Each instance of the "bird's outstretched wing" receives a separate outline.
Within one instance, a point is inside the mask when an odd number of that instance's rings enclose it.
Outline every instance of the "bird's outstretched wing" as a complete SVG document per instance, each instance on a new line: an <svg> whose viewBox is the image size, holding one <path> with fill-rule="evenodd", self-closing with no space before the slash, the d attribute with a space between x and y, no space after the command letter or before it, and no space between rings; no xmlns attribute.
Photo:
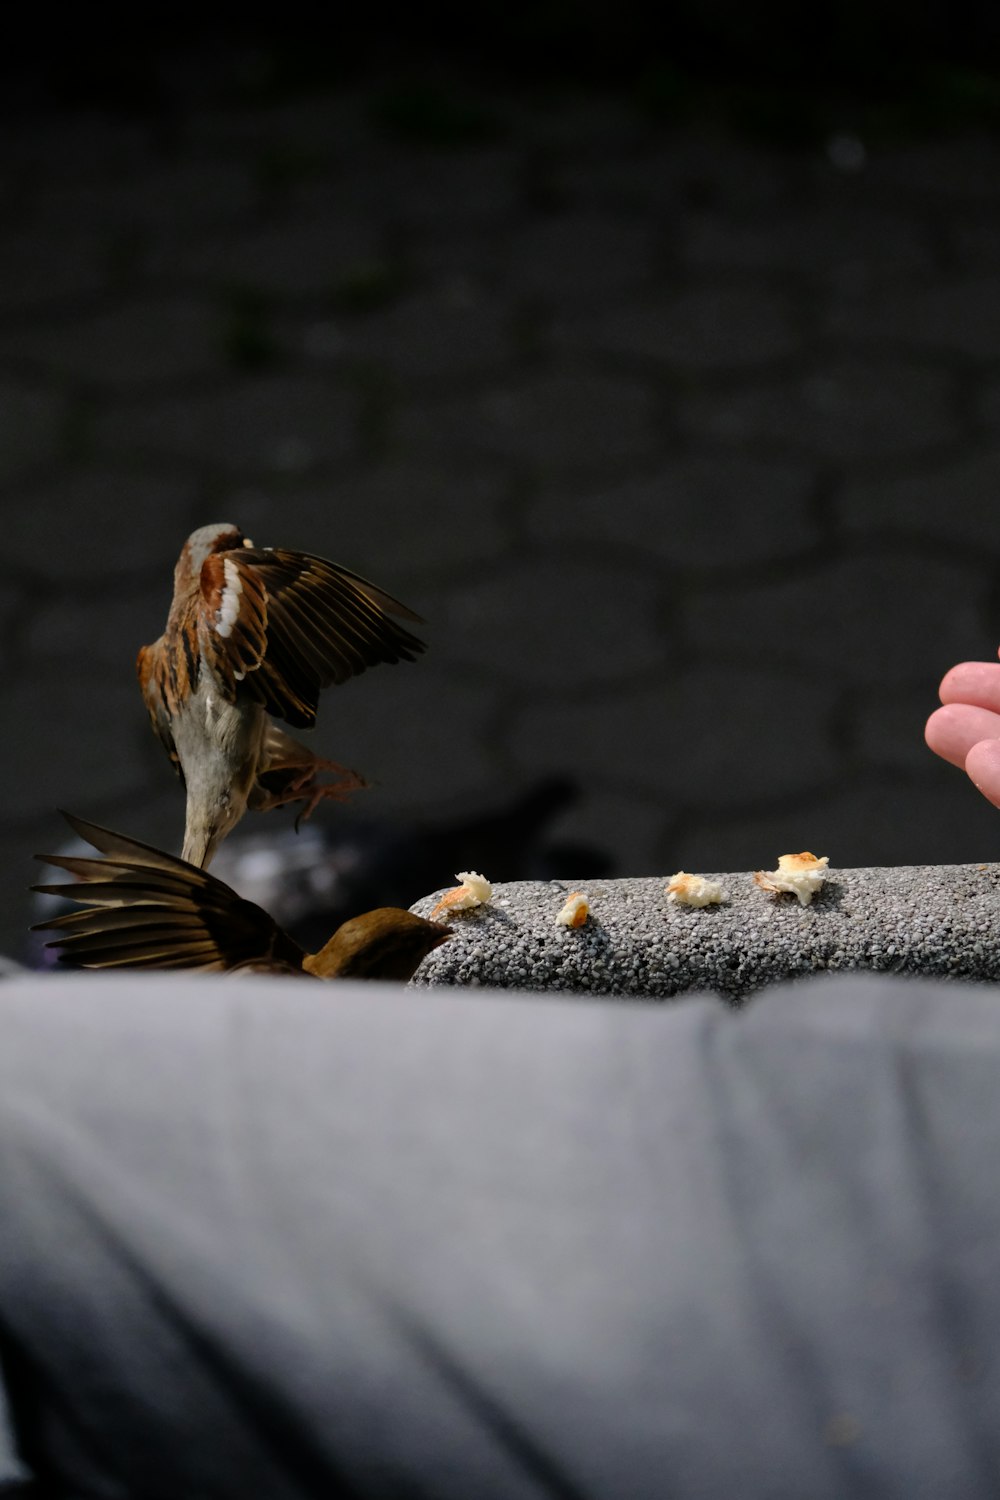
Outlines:
<svg viewBox="0 0 1000 1500"><path fill-rule="evenodd" d="M296 727L311 727L315 722L319 693L323 688L342 683L373 665L413 660L426 646L397 620L421 620L412 610L367 580L325 559L297 551L241 547L213 554L202 565L197 619L199 644L221 682L233 697L239 684L274 716Z"/></svg>
<svg viewBox="0 0 1000 1500"><path fill-rule="evenodd" d="M76 877L73 883L37 885L31 889L78 902L84 909L35 924L34 930L51 930L60 933L48 946L58 948L61 960L88 968L188 969L221 972L241 969L302 974L303 951L260 907L243 899L227 885L204 870L140 842L64 813L72 829L104 857L41 855L35 857Z"/></svg>

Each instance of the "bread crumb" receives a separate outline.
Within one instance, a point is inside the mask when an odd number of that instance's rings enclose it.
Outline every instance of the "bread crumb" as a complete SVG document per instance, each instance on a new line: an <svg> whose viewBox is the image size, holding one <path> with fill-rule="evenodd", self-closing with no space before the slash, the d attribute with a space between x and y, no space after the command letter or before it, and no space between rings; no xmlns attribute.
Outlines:
<svg viewBox="0 0 1000 1500"><path fill-rule="evenodd" d="M718 882L710 881L701 876L679 870L670 880L666 887L666 891L668 902L696 907L702 907L728 900L727 894Z"/></svg>
<svg viewBox="0 0 1000 1500"><path fill-rule="evenodd" d="M557 924L573 928L582 927L587 920L590 912L588 897L583 892L571 892L563 906L554 919Z"/></svg>
<svg viewBox="0 0 1000 1500"><path fill-rule="evenodd" d="M454 913L472 909L488 902L492 896L492 885L484 876L475 872L458 872L456 878L461 884L447 892L436 904L431 913L432 920L440 913L447 912Z"/></svg>
<svg viewBox="0 0 1000 1500"><path fill-rule="evenodd" d="M779 857L777 870L769 872L755 871L753 879L759 887L767 892L795 894L802 906L808 905L821 888L828 875L829 856L817 857L810 852L805 851L798 854L787 854Z"/></svg>

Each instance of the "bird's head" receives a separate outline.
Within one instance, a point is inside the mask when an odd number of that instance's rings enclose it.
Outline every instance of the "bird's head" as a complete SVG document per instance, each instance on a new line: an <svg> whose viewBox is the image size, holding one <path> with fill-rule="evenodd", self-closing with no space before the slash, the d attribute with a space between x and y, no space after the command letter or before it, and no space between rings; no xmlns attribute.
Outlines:
<svg viewBox="0 0 1000 1500"><path fill-rule="evenodd" d="M213 523L198 528L188 538L181 552L176 569L175 578L178 587L189 586L197 582L200 577L202 567L207 558L218 553L252 545L250 539L244 536L242 529L231 523Z"/></svg>

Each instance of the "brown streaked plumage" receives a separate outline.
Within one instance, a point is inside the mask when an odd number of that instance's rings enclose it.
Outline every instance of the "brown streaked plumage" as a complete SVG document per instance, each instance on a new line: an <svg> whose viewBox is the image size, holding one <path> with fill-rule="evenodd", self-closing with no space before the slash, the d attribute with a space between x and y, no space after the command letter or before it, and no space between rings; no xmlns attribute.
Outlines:
<svg viewBox="0 0 1000 1500"><path fill-rule="evenodd" d="M316 755L273 724L269 714L298 729L314 727L320 691L378 664L413 660L425 644L391 617L419 621L420 617L375 585L323 558L284 549L255 548L236 526L223 523L201 527L187 539L175 568L173 598L163 636L138 652L137 673L152 725L185 785L187 801L183 859L203 867L248 808L263 810L296 800L305 804L299 818L307 816L322 797L340 798L365 783L357 774ZM322 783L318 776L332 772L338 780Z"/></svg>
<svg viewBox="0 0 1000 1500"><path fill-rule="evenodd" d="M78 902L84 909L37 923L33 929L60 933L48 946L60 949L60 958L86 968L197 970L211 972L259 972L321 978L364 978L405 981L410 978L423 958L449 937L452 929L399 908L381 907L343 923L319 952L309 955L262 910L203 869L137 841L64 813L72 829L104 857L37 855L37 859L75 875L75 882L32 886L33 890Z"/></svg>

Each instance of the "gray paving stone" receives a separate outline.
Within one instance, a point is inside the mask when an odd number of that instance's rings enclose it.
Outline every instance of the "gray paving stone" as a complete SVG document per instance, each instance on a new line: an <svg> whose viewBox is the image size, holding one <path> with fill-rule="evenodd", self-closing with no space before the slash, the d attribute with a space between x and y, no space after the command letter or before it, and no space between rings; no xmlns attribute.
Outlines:
<svg viewBox="0 0 1000 1500"><path fill-rule="evenodd" d="M4 546L7 563L33 575L74 589L76 599L88 582L102 588L108 580L137 572L153 573L162 568L165 589L169 589L172 568L184 539L198 522L196 493L190 484L153 470L126 471L108 464L64 473L4 509Z"/></svg>
<svg viewBox="0 0 1000 1500"><path fill-rule="evenodd" d="M568 371L528 376L523 382L434 403L410 404L399 414L392 436L400 455L484 455L528 464L549 473L602 470L624 462L635 463L647 458L657 445L657 399L645 382L627 377Z"/></svg>
<svg viewBox="0 0 1000 1500"><path fill-rule="evenodd" d="M147 771L142 745L150 728L132 673L113 674L90 667L85 649L66 652L66 658L57 666L36 665L5 687L5 732L1 749L3 785L11 790L13 807L11 822L17 825L57 806L80 808L94 799L110 797L141 786Z"/></svg>
<svg viewBox="0 0 1000 1500"><path fill-rule="evenodd" d="M583 320L568 320L556 325L551 339L556 350L598 350L624 357L639 357L678 367L683 370L742 369L782 359L795 353L801 346L802 334L786 296L761 288L719 286L687 287L661 299L640 302Z"/></svg>
<svg viewBox="0 0 1000 1500"><path fill-rule="evenodd" d="M292 374L270 374L256 377L237 377L211 391L148 400L138 405L123 402L103 410L94 421L94 436L102 456L114 461L125 454L179 461L193 469L221 469L248 475L296 474L353 456L357 446L362 397L358 392L330 381Z"/></svg>
<svg viewBox="0 0 1000 1500"><path fill-rule="evenodd" d="M837 696L827 680L749 665L740 670L693 664L648 686L611 688L574 701L564 692L518 713L507 738L517 759L554 770L571 765L601 787L629 787L648 797L659 795L664 819L673 818L692 803L731 809L742 803L791 795L819 786L836 774L839 763L832 732Z"/></svg>
<svg viewBox="0 0 1000 1500"><path fill-rule="evenodd" d="M476 226L492 229L510 220L519 205L521 161L519 155L507 145L446 152L406 146L376 154L353 164L353 175L343 179L344 190L382 221L408 233L413 231L451 234L454 230Z"/></svg>
<svg viewBox="0 0 1000 1500"><path fill-rule="evenodd" d="M358 315L308 320L295 328L290 345L298 353L318 362L350 360L373 363L407 384L429 379L461 381L503 371L512 364L516 350L511 304L484 296L472 287L454 283L414 294L384 310Z"/></svg>
<svg viewBox="0 0 1000 1500"><path fill-rule="evenodd" d="M948 664L979 655L983 634L984 607L991 571L986 562L980 572L922 552L908 553L902 548L839 559L788 575L781 581L751 583L744 587L708 585L684 599L681 628L706 651L726 652L733 660L757 660L764 651L771 661L797 662L827 680L864 685L923 683L931 694Z"/></svg>
<svg viewBox="0 0 1000 1500"><path fill-rule="evenodd" d="M604 299L635 289L651 277L655 261L655 238L650 226L590 212L570 213L529 220L515 231L505 245L504 280L521 297L534 298L553 306Z"/></svg>
<svg viewBox="0 0 1000 1500"><path fill-rule="evenodd" d="M884 683L854 694L851 704L851 740L860 762L859 768L871 766L895 771L925 774L929 769L929 751L924 741L924 726L929 715L938 705L936 684L929 682L897 689Z"/></svg>
<svg viewBox="0 0 1000 1500"><path fill-rule="evenodd" d="M310 741L319 752L363 773L372 789L357 794L350 804L359 814L379 818L401 813L409 820L417 809L450 804L465 799L463 806L477 808L485 790L503 784L506 766L496 743L495 724L503 704L498 685L487 678L449 671L432 632L426 632L432 650L416 662L378 668L325 693L321 699L318 726Z"/></svg>
<svg viewBox="0 0 1000 1500"><path fill-rule="evenodd" d="M476 298L501 295L508 262L505 237L489 229L473 226L468 228L460 227L447 235L415 234L406 238L406 262L408 270L419 283L440 289L443 294Z"/></svg>
<svg viewBox="0 0 1000 1500"><path fill-rule="evenodd" d="M167 238L152 249L148 258L150 272L232 292L250 291L277 298L331 297L349 274L379 261L383 254L382 240L371 218L354 204L338 204L335 186L330 186L327 211L305 218L234 227L217 235L178 240Z"/></svg>
<svg viewBox="0 0 1000 1500"><path fill-rule="evenodd" d="M680 567L711 568L738 566L747 570L767 560L792 556L817 544L820 533L811 500L817 477L808 466L727 455L689 454L665 461L653 472L596 488L545 487L531 502L527 522L529 536L550 543L571 538L613 548L634 548Z"/></svg>
<svg viewBox="0 0 1000 1500"><path fill-rule="evenodd" d="M371 149L371 133L366 113L367 92L344 88L332 94L315 93L309 96L240 105L207 95L187 109L178 124L180 136L187 148L198 154L205 152L224 153L240 161L260 162L261 157L290 159L291 164L311 161L318 149L323 154L328 143L335 143L341 151Z"/></svg>
<svg viewBox="0 0 1000 1500"><path fill-rule="evenodd" d="M36 471L42 471L56 463L61 455L67 412L66 403L59 392L43 385L5 379L0 374L0 485L8 485Z"/></svg>
<svg viewBox="0 0 1000 1500"><path fill-rule="evenodd" d="M548 842L553 846L580 847L600 852L612 863L610 873L655 874L669 867L669 843L670 811L661 796L643 795L638 788L628 785L600 785L590 780L585 789L585 795L551 825ZM557 866L558 874L576 886L581 882L580 869L570 853ZM568 760L562 768L568 774L577 775L577 767Z"/></svg>
<svg viewBox="0 0 1000 1500"><path fill-rule="evenodd" d="M771 212L787 201L800 175L793 157L753 147L731 137L723 138L710 131L693 130L676 133L666 132L643 150L602 155L596 159L570 151L553 170L553 186L581 206L613 207L652 214L668 225L676 223L683 209L693 200L714 203L735 211L756 210Z"/></svg>
<svg viewBox="0 0 1000 1500"><path fill-rule="evenodd" d="M840 299L829 308L827 326L830 336L856 344L884 343L925 352L943 352L985 361L994 361L1000 338L1000 289L994 274L986 274L948 282L938 281L924 287L877 288L877 295L866 294Z"/></svg>
<svg viewBox="0 0 1000 1500"><path fill-rule="evenodd" d="M425 575L435 579L477 563L490 562L506 550L512 539L508 500L510 486L501 472L483 467L465 471L453 466L388 462L368 470L275 493L262 489L233 488L223 507L262 544L288 545L327 556L395 590L401 580ZM416 516L428 518L426 524L414 525ZM424 606L414 599L413 606L422 612Z"/></svg>
<svg viewBox="0 0 1000 1500"><path fill-rule="evenodd" d="M71 299L92 296L105 286L108 278L109 235L96 226L73 225L58 235L41 232L37 226L6 228L0 239L0 317L23 323L26 314Z"/></svg>
<svg viewBox="0 0 1000 1500"><path fill-rule="evenodd" d="M33 911L29 885L43 880L42 867L32 857L37 852L56 852L61 836L59 829L66 827L54 812L47 809L18 823L16 832L9 828L4 838L4 857L0 862L0 955L22 962L28 958L29 924L38 919Z"/></svg>
<svg viewBox="0 0 1000 1500"><path fill-rule="evenodd" d="M147 162L150 142L148 126L140 119L123 114L113 115L92 111L71 109L66 111L41 111L30 118L30 126L5 132L4 153L7 162L29 171L40 184L77 181L81 176L108 177L118 172L140 167Z"/></svg>
<svg viewBox="0 0 1000 1500"><path fill-rule="evenodd" d="M856 282L930 271L934 254L922 217L912 212L900 213L859 205L855 194L831 190L831 197L789 209L776 216L753 215L741 220L723 209L693 211L685 215L678 238L678 253L684 262L701 270L712 268L764 272L770 274L793 273L809 280L847 274Z"/></svg>
<svg viewBox="0 0 1000 1500"><path fill-rule="evenodd" d="M30 601L30 590L23 584L19 585L12 581L4 580L0 585L0 673L7 677L12 670L22 629L29 617Z"/></svg>
<svg viewBox="0 0 1000 1500"><path fill-rule="evenodd" d="M947 231L951 257L961 271L989 271L996 266L1000 253L1000 219L993 214L959 212L948 222Z"/></svg>
<svg viewBox="0 0 1000 1500"><path fill-rule="evenodd" d="M259 196L249 162L198 156L188 159L167 159L150 151L129 164L129 169L118 176L87 176L44 182L34 202L42 227L50 234L83 222L100 222L107 232L167 233L170 239L179 228L189 231L239 220L254 210Z"/></svg>
<svg viewBox="0 0 1000 1500"><path fill-rule="evenodd" d="M169 604L174 556L165 551L162 560L163 598L154 606L149 587L135 593L135 581L127 580L128 593L121 584L113 590L102 589L86 600L64 594L45 598L35 604L24 634L22 651L29 673L39 669L64 670L68 656L81 658L89 670L100 670L111 682L132 683L136 695L139 691L135 678L135 662L139 648L157 637L163 629ZM173 552L181 550L179 541Z"/></svg>
<svg viewBox="0 0 1000 1500"><path fill-rule="evenodd" d="M994 206L1000 201L1000 146L994 136L970 132L958 137L944 135L924 141L904 142L871 150L866 175L870 190L878 194L906 193L912 200L932 203L937 200L949 209L957 202Z"/></svg>
<svg viewBox="0 0 1000 1500"><path fill-rule="evenodd" d="M932 758L921 737L941 673L956 660L993 655L1000 389L992 280L1000 229L1000 145L986 136L895 146L869 143L858 171L837 171L826 148L784 152L697 127L659 131L622 103L592 96L536 103L491 91L482 97L507 132L500 143L430 151L378 133L372 110L385 80L272 108L182 109L165 153L145 124L73 114L34 122L5 146L6 228L0 244L0 480L8 484L0 631L9 819L0 846L0 948L28 879L30 849L58 843L55 802L176 849L184 800L147 725L132 674L135 648L162 628L176 551L195 523L234 518L261 541L305 546L367 573L426 614L430 653L416 665L372 672L323 699L317 742L380 782L363 800L373 816L447 807L471 815L496 788L550 769L578 771L589 795L560 822L559 836L614 847L624 874L679 868L751 869L802 846L854 864L990 857L1000 823L964 777ZM256 373L217 365L204 306L238 318L241 295L285 362ZM347 281L373 267L399 300L348 320L337 314ZM92 405L65 405L65 380L94 387ZM757 367L764 355L793 365L781 380ZM190 384L174 396L141 388L162 378ZM546 303L559 319L546 344Z"/></svg>
<svg viewBox="0 0 1000 1500"><path fill-rule="evenodd" d="M663 666L672 648L658 628L660 581L643 569L602 562L585 563L553 553L517 559L487 576L454 585L442 596L434 617L439 623L439 651L445 659L509 682L566 691L587 684L605 683Z"/></svg>
<svg viewBox="0 0 1000 1500"><path fill-rule="evenodd" d="M68 378L84 384L132 389L140 385L176 381L224 371L228 363L223 312L206 299L144 297L42 323L36 323L5 331L0 326L0 362L17 362L49 375Z"/></svg>
<svg viewBox="0 0 1000 1500"><path fill-rule="evenodd" d="M1000 447L967 455L956 453L949 461L921 465L906 476L848 483L835 498L835 513L846 530L857 535L888 530L898 535L932 539L951 545L963 544L1000 552L1000 533L993 507L1000 490Z"/></svg>
<svg viewBox="0 0 1000 1500"><path fill-rule="evenodd" d="M978 387L973 402L978 420L988 431L989 440L992 441L1000 431L1000 382L994 378L985 378Z"/></svg>
<svg viewBox="0 0 1000 1500"><path fill-rule="evenodd" d="M949 372L928 361L887 360L882 356L865 359L841 359L780 380L754 381L728 392L724 401L712 390L675 398L676 417L693 436L729 443L758 443L778 446L788 456L820 457L848 463L919 451L958 437L955 381Z"/></svg>
<svg viewBox="0 0 1000 1500"><path fill-rule="evenodd" d="M646 136L646 124L628 101L608 95L585 94L581 96L566 94L556 102L537 95L519 95L507 93L497 101L496 109L516 144L527 149L551 153L559 160L567 159L585 164L637 148Z"/></svg>

